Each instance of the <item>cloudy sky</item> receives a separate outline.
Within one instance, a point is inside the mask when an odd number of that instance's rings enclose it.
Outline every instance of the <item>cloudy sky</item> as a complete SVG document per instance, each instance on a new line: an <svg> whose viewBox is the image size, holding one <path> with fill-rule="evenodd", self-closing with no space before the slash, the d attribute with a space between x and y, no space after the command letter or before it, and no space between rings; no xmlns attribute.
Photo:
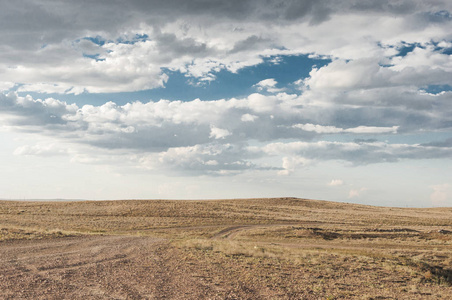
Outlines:
<svg viewBox="0 0 452 300"><path fill-rule="evenodd" d="M141 0L58 1L52 0L0 1L0 164L0 198L139 199L192 199L289 196L379 205L406 206L452 206L452 2L447 0L324 0L192 0L145 1Z"/></svg>

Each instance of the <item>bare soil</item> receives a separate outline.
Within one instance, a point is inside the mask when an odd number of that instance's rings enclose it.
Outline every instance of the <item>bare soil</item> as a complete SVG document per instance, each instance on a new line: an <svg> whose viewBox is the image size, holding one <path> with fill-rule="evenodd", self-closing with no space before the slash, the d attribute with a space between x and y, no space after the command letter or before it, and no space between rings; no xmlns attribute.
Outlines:
<svg viewBox="0 0 452 300"><path fill-rule="evenodd" d="M207 296L215 296L215 292L202 281L202 277L197 277L186 267L191 265L181 263L181 256L178 250L170 245L167 241L159 238L145 237L113 236L83 236L79 237L57 238L35 241L14 241L1 244L0 252L0 298L5 299L188 299L201 299Z"/></svg>
<svg viewBox="0 0 452 300"><path fill-rule="evenodd" d="M0 201L0 299L448 299L452 293L452 208L429 209L388 208L290 198L204 201L143 201L25 202Z"/></svg>

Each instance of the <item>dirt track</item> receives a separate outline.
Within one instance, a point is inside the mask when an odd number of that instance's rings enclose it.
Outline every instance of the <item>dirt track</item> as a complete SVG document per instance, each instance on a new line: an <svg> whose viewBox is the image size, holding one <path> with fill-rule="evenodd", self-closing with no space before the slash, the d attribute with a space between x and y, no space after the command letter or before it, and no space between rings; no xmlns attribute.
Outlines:
<svg viewBox="0 0 452 300"><path fill-rule="evenodd" d="M0 202L0 299L309 299L449 299L451 294L451 277L452 209L404 209L372 207L292 198L260 199L202 201L101 201L44 203L40 202Z"/></svg>
<svg viewBox="0 0 452 300"><path fill-rule="evenodd" d="M57 238L48 240L32 241L13 241L1 243L0 252L0 299L165 299L204 298L208 288L191 276L177 258L177 250L170 247L166 240L146 237L107 236L90 236L86 237Z"/></svg>

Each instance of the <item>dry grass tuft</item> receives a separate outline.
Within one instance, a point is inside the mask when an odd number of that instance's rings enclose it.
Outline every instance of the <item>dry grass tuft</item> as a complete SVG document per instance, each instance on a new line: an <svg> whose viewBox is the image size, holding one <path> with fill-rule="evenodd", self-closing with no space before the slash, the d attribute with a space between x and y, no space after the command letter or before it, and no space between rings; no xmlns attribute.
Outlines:
<svg viewBox="0 0 452 300"><path fill-rule="evenodd" d="M113 234L163 237L171 240L174 247L183 253L182 260L189 262L196 272L209 279L212 286L219 285L228 290L224 297L247 298L253 290L253 297L275 299L410 299L448 298L452 293L452 208L425 209L373 207L369 206L292 198L250 199L202 201L132 201L42 202L18 202L0 201L0 247L4 241L15 239L40 239L62 237L78 234Z"/></svg>

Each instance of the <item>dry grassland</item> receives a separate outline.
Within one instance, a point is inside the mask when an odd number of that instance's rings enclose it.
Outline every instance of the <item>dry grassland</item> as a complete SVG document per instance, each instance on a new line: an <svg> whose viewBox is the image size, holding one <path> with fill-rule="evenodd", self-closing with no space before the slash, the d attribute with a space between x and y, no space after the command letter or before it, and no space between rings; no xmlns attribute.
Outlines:
<svg viewBox="0 0 452 300"><path fill-rule="evenodd" d="M150 287L147 293L140 290L137 283L134 290L112 291L100 284L95 298L92 290L81 290L71 298L120 299L328 299L452 299L452 208L438 208L424 209L379 207L292 198L256 199L201 201L136 201L26 202L0 201L0 249L18 242L42 243L96 236L118 236L161 239L156 249L167 249L148 262L152 266L140 273L145 280L160 282L158 286ZM18 268L10 258L11 267L0 275L0 282L4 282L0 298L13 298L18 295L43 299L62 298L61 290L55 289L48 294L31 288L25 291L16 286L11 268ZM53 276L52 280L64 280L63 275L55 272L26 277L28 281L37 280L38 276ZM156 264L161 261L167 263L163 268L167 274L155 272ZM173 279L158 281L160 276ZM52 288L53 281L46 288Z"/></svg>

